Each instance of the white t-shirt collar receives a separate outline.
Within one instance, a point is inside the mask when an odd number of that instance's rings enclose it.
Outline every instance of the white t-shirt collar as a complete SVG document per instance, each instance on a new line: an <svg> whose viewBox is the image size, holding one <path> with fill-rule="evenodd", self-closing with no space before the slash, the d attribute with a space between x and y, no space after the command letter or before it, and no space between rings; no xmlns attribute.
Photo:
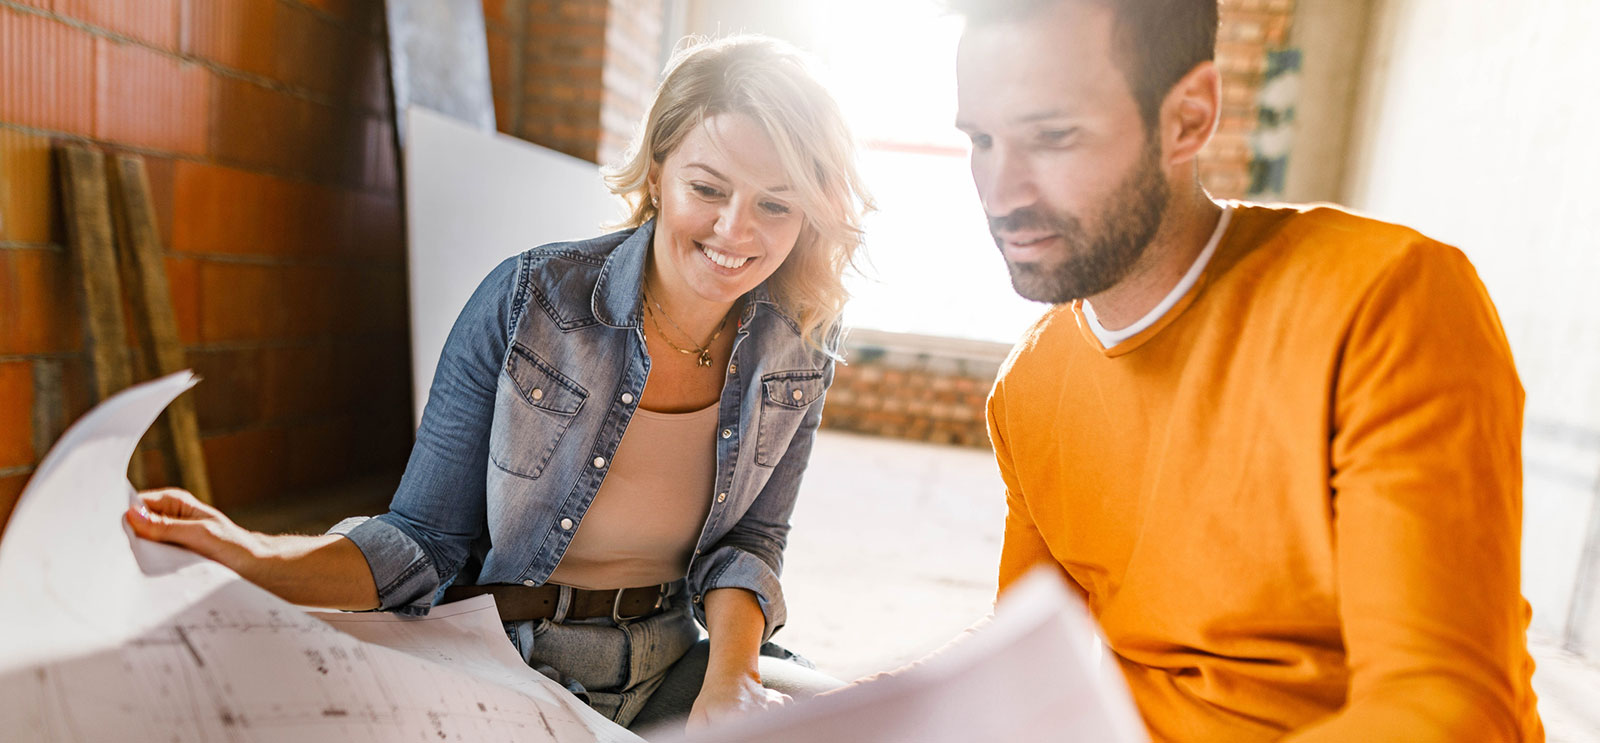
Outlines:
<svg viewBox="0 0 1600 743"><path fill-rule="evenodd" d="M1082 309L1090 329L1106 350L1146 330L1162 318L1195 285L1215 252L1228 225L1233 211L1232 207L1225 205L1216 227L1208 242L1186 273L1167 295L1142 318L1125 328L1113 331L1103 327L1088 300L1082 301Z"/></svg>

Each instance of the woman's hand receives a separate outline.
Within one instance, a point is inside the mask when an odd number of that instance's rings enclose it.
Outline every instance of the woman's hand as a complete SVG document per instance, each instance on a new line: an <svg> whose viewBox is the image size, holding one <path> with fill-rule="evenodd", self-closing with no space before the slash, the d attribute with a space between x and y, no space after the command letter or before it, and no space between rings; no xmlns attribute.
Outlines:
<svg viewBox="0 0 1600 743"><path fill-rule="evenodd" d="M376 586L364 555L353 542L338 535L305 536L260 534L240 527L216 508L201 502L185 490L171 488L138 493L139 505L131 506L124 517L138 537L180 546L229 567L239 575L286 600L300 605L365 611L379 606Z"/></svg>
<svg viewBox="0 0 1600 743"><path fill-rule="evenodd" d="M175 488L168 488L138 493L139 505L131 506L124 516L136 535L145 539L177 545L237 570L258 551L261 544L260 536L237 525L217 509L200 501L187 491Z"/></svg>
<svg viewBox="0 0 1600 743"><path fill-rule="evenodd" d="M738 674L718 677L708 673L686 723L686 729L693 730L730 716L746 712L777 708L791 701L789 696L763 687L758 678L752 675Z"/></svg>

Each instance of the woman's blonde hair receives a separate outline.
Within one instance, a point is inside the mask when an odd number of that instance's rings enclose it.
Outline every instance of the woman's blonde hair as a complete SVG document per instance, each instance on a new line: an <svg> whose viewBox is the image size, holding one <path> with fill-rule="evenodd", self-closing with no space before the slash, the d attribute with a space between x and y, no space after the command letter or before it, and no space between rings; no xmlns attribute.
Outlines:
<svg viewBox="0 0 1600 743"><path fill-rule="evenodd" d="M842 283L845 271L853 267L862 238L861 219L873 206L856 170L854 142L836 102L811 74L801 53L786 43L760 36L740 35L711 40L693 38L672 56L636 139L619 164L604 171L608 188L627 202L630 213L620 227L639 227L658 215L649 195L649 179L692 128L721 113L746 114L761 126L775 147L805 221L794 249L768 281L774 299L796 323L807 342L820 348L849 296Z"/></svg>

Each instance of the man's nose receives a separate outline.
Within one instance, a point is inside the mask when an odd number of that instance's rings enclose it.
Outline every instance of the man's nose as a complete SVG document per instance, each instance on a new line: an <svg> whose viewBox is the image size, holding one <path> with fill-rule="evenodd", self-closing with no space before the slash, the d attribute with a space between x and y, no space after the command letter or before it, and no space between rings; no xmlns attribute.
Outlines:
<svg viewBox="0 0 1600 743"><path fill-rule="evenodd" d="M1010 214L1020 208L1034 204L1038 196L1031 168L1025 159L1000 147L983 156L981 163L975 160L973 169L975 180L982 204L987 214L997 217Z"/></svg>

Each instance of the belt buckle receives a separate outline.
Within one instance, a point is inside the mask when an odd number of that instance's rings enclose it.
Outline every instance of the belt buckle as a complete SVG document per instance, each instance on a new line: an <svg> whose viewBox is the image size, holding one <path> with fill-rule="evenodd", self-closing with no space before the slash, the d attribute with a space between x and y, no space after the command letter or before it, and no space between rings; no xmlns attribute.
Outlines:
<svg viewBox="0 0 1600 743"><path fill-rule="evenodd" d="M658 594L654 605L646 613L634 616L624 617L620 615L620 605L624 592L630 589L619 589L614 593L611 615L612 621L617 624L623 624L641 619L650 615L663 607L667 594L667 584L661 584L658 588Z"/></svg>

